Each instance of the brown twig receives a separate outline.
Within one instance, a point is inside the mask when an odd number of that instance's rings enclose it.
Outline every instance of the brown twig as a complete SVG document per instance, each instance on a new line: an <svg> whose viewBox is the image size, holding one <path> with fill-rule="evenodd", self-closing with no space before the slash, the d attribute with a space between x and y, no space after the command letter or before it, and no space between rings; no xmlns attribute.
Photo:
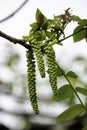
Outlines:
<svg viewBox="0 0 87 130"><path fill-rule="evenodd" d="M26 41L25 43L23 40L12 37L6 34L1 31L0 32L0 37L2 37L6 39L15 44L17 44L17 43L23 46L28 49L30 49L30 47L27 43L26 45Z"/></svg>
<svg viewBox="0 0 87 130"><path fill-rule="evenodd" d="M0 32L0 37L2 37L6 39L15 44L17 44L17 43L23 46L27 49L31 49L30 45L26 44L26 42L20 39L15 38L10 36L6 34L1 31ZM87 27L86 27L84 28L83 28L76 32L72 34L67 36L64 38L59 40L59 42L61 42L73 36L82 31L87 29Z"/></svg>
<svg viewBox="0 0 87 130"><path fill-rule="evenodd" d="M0 23L4 22L11 18L12 17L21 10L24 6L29 0L25 0L18 8L9 15L4 18L0 20Z"/></svg>

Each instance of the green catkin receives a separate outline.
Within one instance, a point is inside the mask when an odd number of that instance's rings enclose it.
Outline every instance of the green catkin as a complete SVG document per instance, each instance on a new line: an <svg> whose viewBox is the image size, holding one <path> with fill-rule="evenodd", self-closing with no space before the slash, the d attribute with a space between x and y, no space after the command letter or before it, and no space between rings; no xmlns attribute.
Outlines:
<svg viewBox="0 0 87 130"><path fill-rule="evenodd" d="M30 43L33 50L36 56L36 59L39 71L41 78L44 78L45 76L45 68L44 61L41 49L41 42L37 42L34 40L33 39Z"/></svg>
<svg viewBox="0 0 87 130"><path fill-rule="evenodd" d="M35 114L39 114L38 106L37 101L36 88L36 81L35 68L35 61L34 56L32 50L27 50L26 53L27 62L28 72L28 83L29 95L31 104L33 109L35 113Z"/></svg>
<svg viewBox="0 0 87 130"><path fill-rule="evenodd" d="M49 81L51 85L52 89L54 95L56 96L57 92L57 80L56 71L55 58L55 53L52 47L53 46L48 45L46 46L45 46L44 50L45 48L45 53L47 58L48 70L49 77Z"/></svg>

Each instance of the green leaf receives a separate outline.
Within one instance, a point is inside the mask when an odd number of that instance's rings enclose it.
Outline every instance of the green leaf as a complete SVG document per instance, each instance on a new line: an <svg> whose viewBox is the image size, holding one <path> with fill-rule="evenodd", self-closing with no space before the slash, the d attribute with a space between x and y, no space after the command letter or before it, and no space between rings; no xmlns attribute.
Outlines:
<svg viewBox="0 0 87 130"><path fill-rule="evenodd" d="M76 73L72 71L69 71L66 75L69 77L73 78L77 78L78 77Z"/></svg>
<svg viewBox="0 0 87 130"><path fill-rule="evenodd" d="M81 21L81 18L75 15L72 15L71 18L71 20L79 22Z"/></svg>
<svg viewBox="0 0 87 130"><path fill-rule="evenodd" d="M36 20L38 24L42 26L43 23L44 25L44 21L45 23L47 19L46 18L39 9L37 9L36 14Z"/></svg>
<svg viewBox="0 0 87 130"><path fill-rule="evenodd" d="M48 27L48 21L47 20L43 23L42 28L42 29L46 31Z"/></svg>
<svg viewBox="0 0 87 130"><path fill-rule="evenodd" d="M62 46L64 45L60 42L59 42L57 38L56 38L52 40L51 45L57 44L58 45Z"/></svg>
<svg viewBox="0 0 87 130"><path fill-rule="evenodd" d="M12 54L14 55L11 54L8 58L6 65L9 67L12 67L17 64L20 59L19 55L17 54Z"/></svg>
<svg viewBox="0 0 87 130"><path fill-rule="evenodd" d="M78 42L82 40L87 37L87 29L82 27L83 26L77 26L74 30L73 34L76 34L72 36L74 37L73 38L74 42Z"/></svg>
<svg viewBox="0 0 87 130"><path fill-rule="evenodd" d="M74 61L78 61L79 63L79 61L84 62L86 59L85 60L84 56L79 56L75 57Z"/></svg>
<svg viewBox="0 0 87 130"><path fill-rule="evenodd" d="M62 68L62 72L57 66L56 68L56 74L58 77L63 76L65 72L64 71Z"/></svg>
<svg viewBox="0 0 87 130"><path fill-rule="evenodd" d="M73 91L69 84L67 84L59 88L57 92L57 96L53 96L52 99L54 101L61 101L69 98L72 97L73 93Z"/></svg>
<svg viewBox="0 0 87 130"><path fill-rule="evenodd" d="M82 94L87 96L87 89L79 87L76 88L77 92L78 92Z"/></svg>
<svg viewBox="0 0 87 130"><path fill-rule="evenodd" d="M83 19L79 21L79 25L82 26L87 26L87 19Z"/></svg>
<svg viewBox="0 0 87 130"><path fill-rule="evenodd" d="M62 122L73 119L74 118L79 115L85 111L81 104L77 104L77 105L72 106L66 110L62 113L56 118L57 122Z"/></svg>
<svg viewBox="0 0 87 130"><path fill-rule="evenodd" d="M52 37L52 33L48 31L46 31L46 35L49 39L50 38Z"/></svg>
<svg viewBox="0 0 87 130"><path fill-rule="evenodd" d="M29 25L31 26L33 31L36 31L39 27L38 23L36 22L33 23Z"/></svg>
<svg viewBox="0 0 87 130"><path fill-rule="evenodd" d="M62 22L58 21L58 16L54 16L54 25L57 27L62 29L61 27L61 23Z"/></svg>
<svg viewBox="0 0 87 130"><path fill-rule="evenodd" d="M22 40L26 42L29 41L29 37L27 36L22 36Z"/></svg>
<svg viewBox="0 0 87 130"><path fill-rule="evenodd" d="M53 41L55 39L56 39L55 33L47 31L46 30L46 35L49 39Z"/></svg>
<svg viewBox="0 0 87 130"><path fill-rule="evenodd" d="M60 42L58 42L55 44L62 46L64 45Z"/></svg>
<svg viewBox="0 0 87 130"><path fill-rule="evenodd" d="M44 40L45 38L45 31L43 30L39 31L38 31L35 33L37 41Z"/></svg>
<svg viewBox="0 0 87 130"><path fill-rule="evenodd" d="M54 26L54 20L52 19L47 19L48 21L48 29L52 27L53 24Z"/></svg>

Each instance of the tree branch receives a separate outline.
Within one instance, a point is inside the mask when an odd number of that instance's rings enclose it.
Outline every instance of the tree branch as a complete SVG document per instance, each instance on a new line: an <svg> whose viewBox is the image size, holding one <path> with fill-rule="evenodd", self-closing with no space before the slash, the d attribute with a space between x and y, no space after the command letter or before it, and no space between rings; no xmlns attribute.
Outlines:
<svg viewBox="0 0 87 130"><path fill-rule="evenodd" d="M26 41L25 43L23 40L12 37L6 34L1 31L0 32L0 37L2 37L6 39L15 44L17 44L17 43L23 46L28 49L30 49L30 47L27 43L26 45Z"/></svg>
<svg viewBox="0 0 87 130"><path fill-rule="evenodd" d="M23 40L12 37L6 34L1 31L0 32L0 37L2 37L6 39L15 44L17 44L17 43L25 47L25 48L30 50L31 49L30 45L26 44L27 43L23 41ZM81 29L75 33L70 34L72 35L67 36L64 38L59 40L59 42L61 42L73 36L82 31L87 29L87 27Z"/></svg>
<svg viewBox="0 0 87 130"><path fill-rule="evenodd" d="M21 10L24 6L29 0L25 0L18 8L9 15L6 17L0 20L0 23L4 22L12 17Z"/></svg>

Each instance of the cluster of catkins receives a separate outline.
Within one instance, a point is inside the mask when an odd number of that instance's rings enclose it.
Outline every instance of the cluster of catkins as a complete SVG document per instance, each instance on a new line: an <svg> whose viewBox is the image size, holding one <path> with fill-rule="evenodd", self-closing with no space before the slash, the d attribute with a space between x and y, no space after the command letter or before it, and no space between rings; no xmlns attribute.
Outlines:
<svg viewBox="0 0 87 130"><path fill-rule="evenodd" d="M23 39L24 41L29 42L30 49L28 50L27 51L26 57L27 57L28 76L28 84L30 100L32 106L35 113L37 114L39 113L37 101L36 84L36 75L35 66L37 63L38 68L41 78L45 78L47 72L49 76L50 87L51 86L53 93L53 95L57 95L57 82L56 65L55 56L55 52L52 45L56 44L54 43L61 45L58 40L60 37L61 36L65 37L64 30L66 26L70 21L71 17L71 15L69 11L69 7L66 11L65 9L65 14L60 15L56 16L51 20L52 19L47 19L42 13L39 9L37 9L36 14L36 22L30 24L31 28L30 32L28 36L24 36ZM44 58L45 60L46 58L47 66L45 68ZM45 58L44 57L45 55ZM47 67L47 70L46 69Z"/></svg>
<svg viewBox="0 0 87 130"><path fill-rule="evenodd" d="M30 34L27 39L27 42L28 40L31 47L31 49L26 51L27 64L28 70L28 86L30 101L33 109L36 115L37 114L39 113L37 101L36 86L36 81L35 66L37 63L38 68L41 78L45 78L46 74L46 72L45 68L46 68L44 63L44 59L46 59L47 64L48 68L47 72L49 76L49 81L54 95L58 94L57 93L57 81L56 70L55 57L55 53L53 47L48 43L46 43L46 44L42 42L37 40L38 39L33 36L33 37L31 36L34 34ZM42 58L45 56L47 58Z"/></svg>

